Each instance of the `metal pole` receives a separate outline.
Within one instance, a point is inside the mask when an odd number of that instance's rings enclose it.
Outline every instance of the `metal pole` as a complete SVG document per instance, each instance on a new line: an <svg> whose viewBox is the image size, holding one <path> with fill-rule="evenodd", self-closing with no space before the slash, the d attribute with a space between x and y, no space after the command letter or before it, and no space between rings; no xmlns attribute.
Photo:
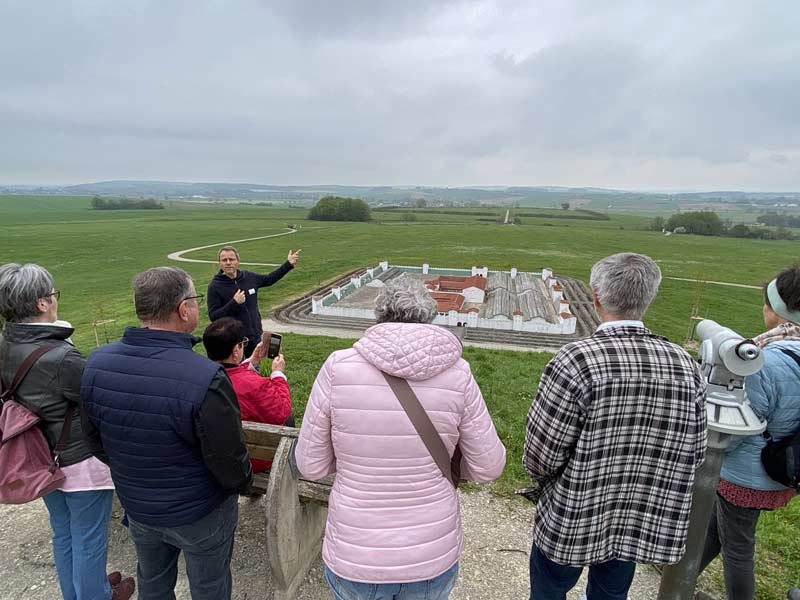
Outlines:
<svg viewBox="0 0 800 600"><path fill-rule="evenodd" d="M708 446L705 460L696 472L689 523L686 551L683 557L677 564L664 566L657 600L692 600L698 575L710 518L716 496L716 488L719 480L721 467L725 449Z"/></svg>

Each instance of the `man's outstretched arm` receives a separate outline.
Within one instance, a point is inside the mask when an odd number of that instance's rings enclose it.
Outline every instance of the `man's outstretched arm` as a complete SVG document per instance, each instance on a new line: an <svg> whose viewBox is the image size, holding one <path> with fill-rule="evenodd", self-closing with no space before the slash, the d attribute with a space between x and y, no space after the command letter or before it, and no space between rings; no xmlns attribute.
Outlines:
<svg viewBox="0 0 800 600"><path fill-rule="evenodd" d="M277 282L285 275L294 268L300 257L301 249L296 250L290 250L287 256L287 260L277 269L268 274L259 276L259 280L258 287L263 287L270 286Z"/></svg>

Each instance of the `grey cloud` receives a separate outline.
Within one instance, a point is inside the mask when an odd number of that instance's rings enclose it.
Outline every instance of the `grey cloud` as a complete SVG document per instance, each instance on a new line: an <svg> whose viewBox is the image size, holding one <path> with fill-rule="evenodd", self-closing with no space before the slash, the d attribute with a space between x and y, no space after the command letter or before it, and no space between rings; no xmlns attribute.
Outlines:
<svg viewBox="0 0 800 600"><path fill-rule="evenodd" d="M475 0L406 0L402 2L391 0L338 0L334 2L324 2L305 0L281 0L265 3L298 36L318 36L324 38L345 38L382 41L423 34L428 31L431 21L453 10L476 3Z"/></svg>
<svg viewBox="0 0 800 600"><path fill-rule="evenodd" d="M75 0L67 3L0 3L0 183L68 182L114 178L212 179L283 183L546 184L681 187L685 181L710 187L799 186L800 123L794 115L800 100L800 42L789 24L793 1L774 1L767 7L739 1L682 2L656 9L647 1L531 3L516 0L423 2L267 2L244 0L235 5L208 0L190 3L140 2L99 3Z"/></svg>

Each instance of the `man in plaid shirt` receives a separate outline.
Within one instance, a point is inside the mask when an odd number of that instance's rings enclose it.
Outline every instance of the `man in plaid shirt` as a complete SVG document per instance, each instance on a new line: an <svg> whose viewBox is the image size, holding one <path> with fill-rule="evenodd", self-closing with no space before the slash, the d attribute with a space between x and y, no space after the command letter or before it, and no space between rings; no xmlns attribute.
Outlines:
<svg viewBox="0 0 800 600"><path fill-rule="evenodd" d="M523 463L527 471L542 489L535 520L530 566L531 600L564 600L568 591L576 584L584 566L589 565L588 598L592 600L625 600L637 563L675 564L684 553L695 471L704 459L706 443L705 382L695 362L683 349L646 329L640 320L655 297L661 280L660 268L648 256L624 253L607 257L593 266L590 280L596 308L602 323L590 338L565 345L544 369L536 397L527 417Z"/></svg>

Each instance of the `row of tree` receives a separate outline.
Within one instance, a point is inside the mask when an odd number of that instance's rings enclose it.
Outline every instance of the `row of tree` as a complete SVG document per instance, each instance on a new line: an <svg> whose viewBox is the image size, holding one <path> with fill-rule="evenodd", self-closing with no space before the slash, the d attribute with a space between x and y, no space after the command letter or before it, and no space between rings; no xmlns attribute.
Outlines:
<svg viewBox="0 0 800 600"><path fill-rule="evenodd" d="M792 232L782 227L775 229L752 228L740 223L735 225L723 222L717 213L710 211L696 211L675 214L667 219L658 216L652 220L649 229L656 231L671 231L677 233L686 233L699 235L762 239L794 240L795 236Z"/></svg>
<svg viewBox="0 0 800 600"><path fill-rule="evenodd" d="M794 216L782 214L764 214L757 217L757 222L766 225L776 227L785 227L800 228L800 216Z"/></svg>
<svg viewBox="0 0 800 600"><path fill-rule="evenodd" d="M312 220L329 221L371 221L370 209L366 202L360 199L332 196L327 196L320 199L314 207L310 210L307 218Z"/></svg>
<svg viewBox="0 0 800 600"><path fill-rule="evenodd" d="M99 196L94 196L91 201L91 207L95 210L135 210L158 209L163 209L164 207L161 203L152 198L146 199L112 198L103 198Z"/></svg>

